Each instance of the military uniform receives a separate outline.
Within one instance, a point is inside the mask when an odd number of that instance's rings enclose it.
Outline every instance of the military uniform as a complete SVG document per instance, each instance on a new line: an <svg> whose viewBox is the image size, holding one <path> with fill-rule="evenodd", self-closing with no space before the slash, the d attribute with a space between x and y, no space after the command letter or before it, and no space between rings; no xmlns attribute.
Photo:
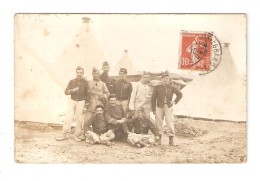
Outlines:
<svg viewBox="0 0 260 181"><path fill-rule="evenodd" d="M132 90L132 84L125 80L117 80L115 84L115 94L119 104L123 106L124 111L127 111L128 107L128 104L131 96Z"/></svg>
<svg viewBox="0 0 260 181"><path fill-rule="evenodd" d="M74 119L76 123L75 138L78 142L82 140L79 138L82 133L83 126L84 122L84 115L83 111L86 104L89 104L90 95L89 94L89 88L87 82L84 78L80 77L77 77L77 78L70 80L65 90L65 95L70 95L71 98L70 103L68 106L68 112L65 114L67 115L63 125L62 131L62 135L61 135L57 137L56 138L57 141L61 141L67 139L66 133L70 133L71 129L71 125ZM82 70L82 73L84 73L84 69L82 67L78 66L75 71ZM77 92L73 89L78 88Z"/></svg>
<svg viewBox="0 0 260 181"><path fill-rule="evenodd" d="M107 87L108 91L109 89L110 94L114 94L115 92L115 80L109 77L108 74L107 74L103 72L100 76L101 81L105 83Z"/></svg>
<svg viewBox="0 0 260 181"><path fill-rule="evenodd" d="M126 136L127 129L127 125L124 123L117 123L117 120L126 119L126 114L121 105L117 105L117 103L115 106L111 106L111 105L112 104L108 103L105 108L105 113L104 111L105 119L109 120L108 121L108 129L112 130L115 134L115 138L118 140L123 140Z"/></svg>
<svg viewBox="0 0 260 181"><path fill-rule="evenodd" d="M143 81L140 81L136 83L136 86L134 86L131 96L129 104L129 110L136 111L137 111L138 108L143 107L146 115L146 118L151 119L150 116L150 112L152 112L151 100L153 92L154 87L149 84L150 83L145 84L141 82Z"/></svg>
<svg viewBox="0 0 260 181"><path fill-rule="evenodd" d="M75 118L76 124L76 128L75 135L78 136L81 134L81 131L83 127L84 119L84 113L82 112L85 104L89 103L89 94L88 92L89 88L86 80L82 78L76 78L71 80L70 80L65 91L65 95L70 95L71 97L71 102L69 111L67 113L68 116L63 125L63 128L62 133L64 134L69 133L71 129L71 125L73 121L73 117ZM79 89L77 92L73 92L72 90L77 87L79 87Z"/></svg>
<svg viewBox="0 0 260 181"><path fill-rule="evenodd" d="M173 106L178 103L181 98L182 98L182 94L180 91L169 85L165 85L161 84L154 88L152 99L152 109L155 114L156 124L157 129L159 130L159 134L162 135L164 131L163 124L164 117L165 117L166 127L166 132L169 137L170 142L170 146L172 144L172 140L175 135L174 127L174 123ZM177 97L173 100L172 101L174 93ZM169 77L169 76L170 75L166 74L162 76L166 76Z"/></svg>
<svg viewBox="0 0 260 181"><path fill-rule="evenodd" d="M86 135L86 142L93 143L108 143L115 138L115 136L113 132L109 133L108 124L106 117L104 117L104 115L99 116L95 114L85 123L84 127L84 131ZM93 132L90 127L90 126L92 126Z"/></svg>
<svg viewBox="0 0 260 181"><path fill-rule="evenodd" d="M151 131L155 136L159 136L159 135L158 131L154 125L151 121L150 119L144 118L140 118L136 117L132 119L128 119L126 122L129 126L128 125L130 132L133 128L134 129L134 133L139 134L148 134L148 131L151 130Z"/></svg>
<svg viewBox="0 0 260 181"><path fill-rule="evenodd" d="M109 92L107 88L105 83L100 80L92 80L88 82L89 92L90 96L89 97L89 104L88 109L85 115L85 121L88 121L92 116L95 111L95 107L98 105L100 105L104 106L109 95Z"/></svg>

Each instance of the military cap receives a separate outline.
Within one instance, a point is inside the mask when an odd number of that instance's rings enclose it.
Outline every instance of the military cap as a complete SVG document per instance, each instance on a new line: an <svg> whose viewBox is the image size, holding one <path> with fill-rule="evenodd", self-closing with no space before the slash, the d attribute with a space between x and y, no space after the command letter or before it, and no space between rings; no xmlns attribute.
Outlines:
<svg viewBox="0 0 260 181"><path fill-rule="evenodd" d="M109 66L109 63L106 61L104 61L102 65L104 67L105 66Z"/></svg>
<svg viewBox="0 0 260 181"><path fill-rule="evenodd" d="M82 70L84 73L84 69L80 66L77 66L76 69L76 73L78 70Z"/></svg>
<svg viewBox="0 0 260 181"><path fill-rule="evenodd" d="M95 67L93 67L92 73L99 71L99 69Z"/></svg>
<svg viewBox="0 0 260 181"><path fill-rule="evenodd" d="M165 77L169 77L169 73L168 72L164 72L161 77L164 78Z"/></svg>
<svg viewBox="0 0 260 181"><path fill-rule="evenodd" d="M118 72L122 72L127 73L127 69L125 68L120 68L120 71Z"/></svg>

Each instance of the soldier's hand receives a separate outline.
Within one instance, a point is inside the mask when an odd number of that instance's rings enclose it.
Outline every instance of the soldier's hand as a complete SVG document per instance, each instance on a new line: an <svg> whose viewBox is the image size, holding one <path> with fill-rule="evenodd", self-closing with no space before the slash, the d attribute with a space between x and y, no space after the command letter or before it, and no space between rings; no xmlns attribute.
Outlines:
<svg viewBox="0 0 260 181"><path fill-rule="evenodd" d="M110 137L110 136L112 132L111 130L107 131L106 136L106 137Z"/></svg>
<svg viewBox="0 0 260 181"><path fill-rule="evenodd" d="M76 88L72 89L72 92L77 92L79 89L79 87L74 87Z"/></svg>
<svg viewBox="0 0 260 181"><path fill-rule="evenodd" d="M84 106L84 108L88 109L89 107L89 103L86 103Z"/></svg>
<svg viewBox="0 0 260 181"><path fill-rule="evenodd" d="M169 105L171 108L174 104L175 106L175 102L173 101L171 101Z"/></svg>
<svg viewBox="0 0 260 181"><path fill-rule="evenodd" d="M82 112L84 113L88 110L86 109L88 108L84 107Z"/></svg>
<svg viewBox="0 0 260 181"><path fill-rule="evenodd" d="M169 107L172 107L173 105L172 100L169 104Z"/></svg>
<svg viewBox="0 0 260 181"><path fill-rule="evenodd" d="M122 118L121 120L117 120L117 123L124 123L125 120Z"/></svg>
<svg viewBox="0 0 260 181"><path fill-rule="evenodd" d="M158 136L156 136L155 139L158 140L161 138Z"/></svg>

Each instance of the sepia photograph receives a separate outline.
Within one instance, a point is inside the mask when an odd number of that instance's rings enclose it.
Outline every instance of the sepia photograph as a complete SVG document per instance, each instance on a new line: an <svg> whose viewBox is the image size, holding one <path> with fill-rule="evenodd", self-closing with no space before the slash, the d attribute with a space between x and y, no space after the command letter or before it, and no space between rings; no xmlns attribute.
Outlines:
<svg viewBox="0 0 260 181"><path fill-rule="evenodd" d="M247 14L50 14L25 14L19 13L14 15L14 159L16 163L67 163L90 164L113 163L117 164L126 163L132 164L147 163L179 164L196 163L247 163L247 30Z"/></svg>

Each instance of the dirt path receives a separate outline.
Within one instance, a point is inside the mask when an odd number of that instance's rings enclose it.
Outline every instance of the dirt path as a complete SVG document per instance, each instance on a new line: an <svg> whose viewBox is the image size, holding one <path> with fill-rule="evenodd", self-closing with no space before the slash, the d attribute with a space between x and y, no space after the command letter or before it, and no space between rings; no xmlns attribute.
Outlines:
<svg viewBox="0 0 260 181"><path fill-rule="evenodd" d="M19 124L15 123L15 160L20 163L237 163L246 162L246 156L247 152L246 147L247 142L246 125L245 123L222 122L214 122L194 120L195 121L189 121L189 125L192 125L200 129L208 131L207 133L199 137L191 137L189 138L179 137L179 146L173 147L167 145L168 141L166 136L163 137L162 144L161 146L148 148L137 148L131 147L125 143L116 142L112 148L102 145L88 145L84 142L76 142L72 137L69 139L58 143L54 138L61 133L61 127L57 128L53 127L45 127L44 125L34 124L29 125L21 123ZM180 122L185 122L185 120L177 120Z"/></svg>

